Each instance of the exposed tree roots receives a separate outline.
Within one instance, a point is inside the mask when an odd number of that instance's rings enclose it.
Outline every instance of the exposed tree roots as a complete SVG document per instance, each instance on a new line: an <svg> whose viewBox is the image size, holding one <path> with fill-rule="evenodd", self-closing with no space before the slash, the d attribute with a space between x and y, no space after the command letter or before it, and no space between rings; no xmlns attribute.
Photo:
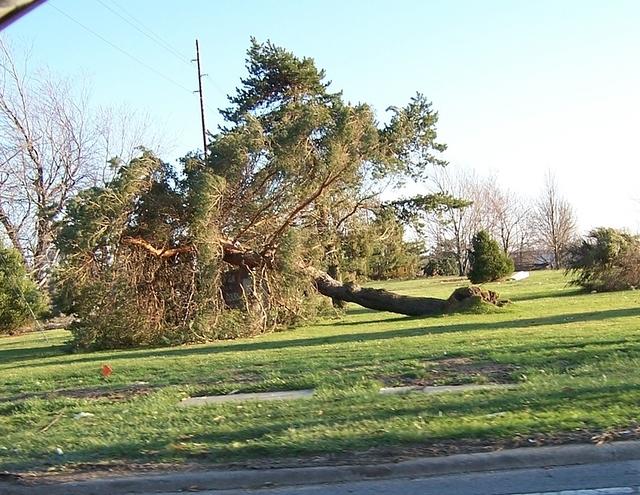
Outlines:
<svg viewBox="0 0 640 495"><path fill-rule="evenodd" d="M300 265L300 269L313 279L316 289L322 294L335 300L355 303L366 308L412 316L421 316L438 315L477 308L483 304L503 306L507 301L500 299L498 293L475 286L457 288L448 299L409 296L397 294L384 289L366 288L353 283L343 283L335 279L325 272L309 266ZM221 243L224 261L234 266L254 269L260 266L268 266L272 260L269 256L246 249L236 243L226 240ZM158 257L169 257L193 249L189 247L169 249L157 249L141 239L127 238L125 242L139 246Z"/></svg>

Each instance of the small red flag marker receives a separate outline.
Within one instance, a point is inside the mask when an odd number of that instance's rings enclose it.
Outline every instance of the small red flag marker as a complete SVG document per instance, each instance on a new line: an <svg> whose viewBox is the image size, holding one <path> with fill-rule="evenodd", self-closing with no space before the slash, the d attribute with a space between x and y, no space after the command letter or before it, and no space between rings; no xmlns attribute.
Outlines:
<svg viewBox="0 0 640 495"><path fill-rule="evenodd" d="M101 368L101 373L104 378L107 378L112 374L113 370L111 366L107 364L103 364Z"/></svg>

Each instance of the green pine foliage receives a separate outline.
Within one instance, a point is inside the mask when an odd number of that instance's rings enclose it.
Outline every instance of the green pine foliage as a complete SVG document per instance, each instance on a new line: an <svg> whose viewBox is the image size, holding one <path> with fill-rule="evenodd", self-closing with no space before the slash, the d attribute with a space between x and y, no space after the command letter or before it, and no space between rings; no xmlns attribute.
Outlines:
<svg viewBox="0 0 640 495"><path fill-rule="evenodd" d="M370 278L374 280L385 280L397 278L406 278L415 276L418 270L419 260L419 245L404 241L404 228L393 213L388 210L383 210L374 223L375 235L372 244L372 252L368 260L368 273Z"/></svg>
<svg viewBox="0 0 640 495"><path fill-rule="evenodd" d="M455 245L453 241L445 239L441 239L428 253L421 270L426 277L439 276L459 276L459 271L458 262L455 253Z"/></svg>
<svg viewBox="0 0 640 495"><path fill-rule="evenodd" d="M223 181L206 170L196 170L187 162L185 178L180 179L172 168L147 150L140 156L119 168L113 180L103 187L96 187L83 191L68 204L65 217L60 223L57 241L62 259L55 278L58 284L58 304L63 311L77 316L70 328L77 348L117 348L195 342L250 335L255 330L247 316L230 312L220 315L224 303L220 289L224 270L219 247L218 213Z"/></svg>
<svg viewBox="0 0 640 495"><path fill-rule="evenodd" d="M15 249L0 248L0 334L10 333L33 321L33 317L40 317L47 309L47 301L45 296L39 289L35 282L29 278L20 255Z"/></svg>
<svg viewBox="0 0 640 495"><path fill-rule="evenodd" d="M625 232L611 228L598 228L593 230L582 240L569 248L569 267L568 272L573 275L571 283L589 290L604 291L614 291L640 287L640 238Z"/></svg>
<svg viewBox="0 0 640 495"><path fill-rule="evenodd" d="M514 262L500 248L498 244L490 235L487 231L481 230L475 234L472 240L472 249L470 252L470 270L468 277L472 283L483 283L501 279L513 272L514 268Z"/></svg>
<svg viewBox="0 0 640 495"><path fill-rule="evenodd" d="M311 278L304 274L304 267L337 266L342 256L340 240L350 234L359 235L351 220L371 184L378 178L396 182L408 179L424 179L432 166L444 163L439 157L445 146L438 143L435 128L438 116L424 96L417 94L404 108L391 107L387 125L380 125L371 106L343 101L342 93L330 91L324 74L310 58L300 58L277 45L252 41L247 58L247 74L222 114L226 122L210 139L206 154L185 156L180 174L149 152L120 167L111 183L80 192L65 208L57 240L62 259L57 279L62 284L61 299L78 318L72 329L78 347L107 348L194 342L254 335L310 318L318 310ZM367 272L383 279L403 272L413 275L415 256L403 248L401 224L382 217L375 221L378 239L363 251L372 258L362 265ZM235 292L226 289L235 283Z"/></svg>
<svg viewBox="0 0 640 495"><path fill-rule="evenodd" d="M428 277L439 276L454 276L458 275L458 268L456 259L454 255L446 253L440 253L432 255L428 258L422 269L423 274Z"/></svg>
<svg viewBox="0 0 640 495"><path fill-rule="evenodd" d="M404 229L402 224L391 209L383 208L378 210L375 218L360 219L350 222L348 231L341 236L339 248L341 272L349 279L360 280L384 280L413 277L419 271L419 259L422 243L404 241Z"/></svg>

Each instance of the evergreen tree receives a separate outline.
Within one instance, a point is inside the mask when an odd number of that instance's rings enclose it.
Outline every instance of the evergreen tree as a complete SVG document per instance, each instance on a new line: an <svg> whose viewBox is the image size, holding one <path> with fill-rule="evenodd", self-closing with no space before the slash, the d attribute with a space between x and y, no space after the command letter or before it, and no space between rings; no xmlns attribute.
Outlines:
<svg viewBox="0 0 640 495"><path fill-rule="evenodd" d="M585 238L571 246L568 251L568 272L573 275L572 284L577 285L589 290L606 291L621 290L640 287L640 237L612 228L595 228Z"/></svg>
<svg viewBox="0 0 640 495"><path fill-rule="evenodd" d="M470 252L470 264L471 268L468 277L472 283L481 283L493 281L500 279L513 272L514 268L514 263L500 248L497 242L490 235L487 231L481 230L475 234L472 240L472 249Z"/></svg>
<svg viewBox="0 0 640 495"><path fill-rule="evenodd" d="M185 156L181 175L148 151L121 167L107 185L85 190L68 203L57 231L62 260L59 276L69 308L78 318L72 329L78 346L103 348L200 341L254 335L313 315L317 307L314 289L335 300L356 302L366 307L413 315L443 313L453 306L438 298L399 296L383 290L363 289L353 284L341 284L326 273L340 264L341 238L356 231L350 221L369 197L375 197L381 190L371 192L371 185L423 179L436 166L445 164L439 157L445 147L436 141L437 114L419 93L403 108L390 108L392 114L387 124L380 127L369 105L344 102L341 93L330 91L323 72L308 58L299 58L280 47L252 40L247 62L248 74L222 113L227 123L212 137L206 156ZM382 209L372 213L379 243L373 243L366 269L381 277L413 270L414 257L402 240L402 226L395 217ZM431 208L457 201L447 197L423 197L403 209Z"/></svg>
<svg viewBox="0 0 640 495"><path fill-rule="evenodd" d="M58 280L63 280L65 299L78 317L73 329L78 346L115 347L207 340L253 334L295 322L313 311L313 277L304 271L311 266L327 270L339 262L340 233L350 230L345 222L360 205L365 184L377 184L376 180L423 179L432 165L444 164L438 154L446 148L436 141L437 114L423 95L417 95L403 108L392 108L389 123L380 128L369 105L346 103L340 93L330 91L324 75L310 58L299 58L276 45L252 41L247 60L248 74L222 113L227 123L212 137L206 156L186 156L182 176L148 152L120 168L108 185L85 190L69 203L60 225L57 243L63 258ZM234 279L239 290L233 298L224 296Z"/></svg>
<svg viewBox="0 0 640 495"><path fill-rule="evenodd" d="M0 248L0 334L9 333L30 322L35 317L41 316L47 308L46 298L33 281L27 275L21 255L17 250L13 249Z"/></svg>

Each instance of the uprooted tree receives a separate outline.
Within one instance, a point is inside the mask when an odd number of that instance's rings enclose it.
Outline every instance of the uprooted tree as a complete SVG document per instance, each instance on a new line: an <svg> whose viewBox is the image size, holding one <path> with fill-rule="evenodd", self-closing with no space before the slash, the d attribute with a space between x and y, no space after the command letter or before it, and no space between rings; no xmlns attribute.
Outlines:
<svg viewBox="0 0 640 495"><path fill-rule="evenodd" d="M592 230L579 241L570 246L568 250L568 266L567 273L572 275L571 284L583 287L588 290L605 291L625 290L640 287L640 237L617 229L600 227Z"/></svg>
<svg viewBox="0 0 640 495"><path fill-rule="evenodd" d="M446 148L436 141L437 114L419 93L405 108L392 108L388 124L379 126L369 105L345 103L340 93L331 93L323 75L309 58L301 59L281 48L252 40L247 62L248 74L222 114L227 123L211 140L206 156L186 156L180 174L148 152L121 168L113 180L104 187L85 190L69 203L57 242L63 259L57 278L62 288L58 297L78 318L73 329L78 345L112 347L164 342L172 343L255 334L278 325L293 323L314 311L314 288L324 295L378 309L413 315L437 314L456 308L462 299L496 299L495 294L476 292L458 293L448 300L396 296L390 292L343 284L328 274L340 244L337 236L348 231L355 215L375 195L377 183L399 184L404 180L422 180L430 167L445 165L439 154Z"/></svg>

